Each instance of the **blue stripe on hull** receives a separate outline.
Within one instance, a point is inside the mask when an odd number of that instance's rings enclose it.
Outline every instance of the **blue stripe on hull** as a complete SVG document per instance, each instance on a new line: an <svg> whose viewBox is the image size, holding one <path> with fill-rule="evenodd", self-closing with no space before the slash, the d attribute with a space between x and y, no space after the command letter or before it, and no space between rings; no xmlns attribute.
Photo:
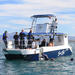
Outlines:
<svg viewBox="0 0 75 75"><path fill-rule="evenodd" d="M4 56L8 59L23 59L29 61L34 61L35 59L35 61L39 60L39 54L26 55L24 56L25 55L12 54L8 54ZM65 49L63 50L59 50L47 52L44 52L44 55L45 53L48 57L49 58L56 58L62 56L68 56L72 54L71 50L69 49Z"/></svg>
<svg viewBox="0 0 75 75"><path fill-rule="evenodd" d="M47 58L56 58L62 56L68 56L72 54L71 50L69 48L68 50L64 49L65 50L59 50L47 52L43 53L45 54L49 57Z"/></svg>
<svg viewBox="0 0 75 75"><path fill-rule="evenodd" d="M24 60L35 61L33 60L38 61L39 59L39 54L34 54L30 55L24 56Z"/></svg>
<svg viewBox="0 0 75 75"><path fill-rule="evenodd" d="M38 57L40 56L38 54L28 55L15 54L6 54L5 56L8 60L19 59L23 59L27 61L34 61L35 60L36 61L40 59Z"/></svg>

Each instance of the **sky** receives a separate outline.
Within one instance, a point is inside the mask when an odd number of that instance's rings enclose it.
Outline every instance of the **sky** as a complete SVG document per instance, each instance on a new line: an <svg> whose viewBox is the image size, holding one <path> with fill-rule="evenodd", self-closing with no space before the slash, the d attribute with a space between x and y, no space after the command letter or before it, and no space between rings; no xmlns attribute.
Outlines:
<svg viewBox="0 0 75 75"><path fill-rule="evenodd" d="M53 15L57 16L58 20L58 32L62 32L66 33L70 36L75 36L75 0L0 0L0 34L4 34L2 33L6 30L10 33L18 31L18 32L22 29L30 26L31 24L32 19L30 18L32 15L43 14L55 14Z"/></svg>

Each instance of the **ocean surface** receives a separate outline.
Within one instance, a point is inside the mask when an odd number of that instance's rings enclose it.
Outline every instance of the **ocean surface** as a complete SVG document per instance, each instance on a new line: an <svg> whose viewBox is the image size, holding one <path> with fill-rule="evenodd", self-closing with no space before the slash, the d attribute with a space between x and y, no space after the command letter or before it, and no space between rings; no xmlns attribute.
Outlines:
<svg viewBox="0 0 75 75"><path fill-rule="evenodd" d="M3 54L2 49L2 45L0 42L0 75L75 75L75 42L72 42L68 43L72 46L73 54L70 56L56 58L54 61L47 60L49 61L33 61L29 62L24 60L6 60ZM74 61L70 61L71 58L74 58Z"/></svg>

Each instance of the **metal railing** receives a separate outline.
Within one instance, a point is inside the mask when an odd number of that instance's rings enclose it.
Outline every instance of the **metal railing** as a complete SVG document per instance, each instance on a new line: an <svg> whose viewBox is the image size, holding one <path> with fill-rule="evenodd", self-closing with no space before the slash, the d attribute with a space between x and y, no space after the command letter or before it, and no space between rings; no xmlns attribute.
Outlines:
<svg viewBox="0 0 75 75"><path fill-rule="evenodd" d="M8 41L7 48L13 48L18 49L16 48L22 49L31 48L35 48L39 47L39 44L35 43L37 42L30 41L20 40L22 41L18 40L20 41Z"/></svg>

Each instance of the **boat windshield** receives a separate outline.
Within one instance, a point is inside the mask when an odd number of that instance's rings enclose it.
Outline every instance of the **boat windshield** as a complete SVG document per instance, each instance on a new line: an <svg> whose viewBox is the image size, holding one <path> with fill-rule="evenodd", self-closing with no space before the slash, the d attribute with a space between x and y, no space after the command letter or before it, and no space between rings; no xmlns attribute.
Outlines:
<svg viewBox="0 0 75 75"><path fill-rule="evenodd" d="M37 18L37 20L36 24L39 24L50 23L52 22L52 19L46 18Z"/></svg>

